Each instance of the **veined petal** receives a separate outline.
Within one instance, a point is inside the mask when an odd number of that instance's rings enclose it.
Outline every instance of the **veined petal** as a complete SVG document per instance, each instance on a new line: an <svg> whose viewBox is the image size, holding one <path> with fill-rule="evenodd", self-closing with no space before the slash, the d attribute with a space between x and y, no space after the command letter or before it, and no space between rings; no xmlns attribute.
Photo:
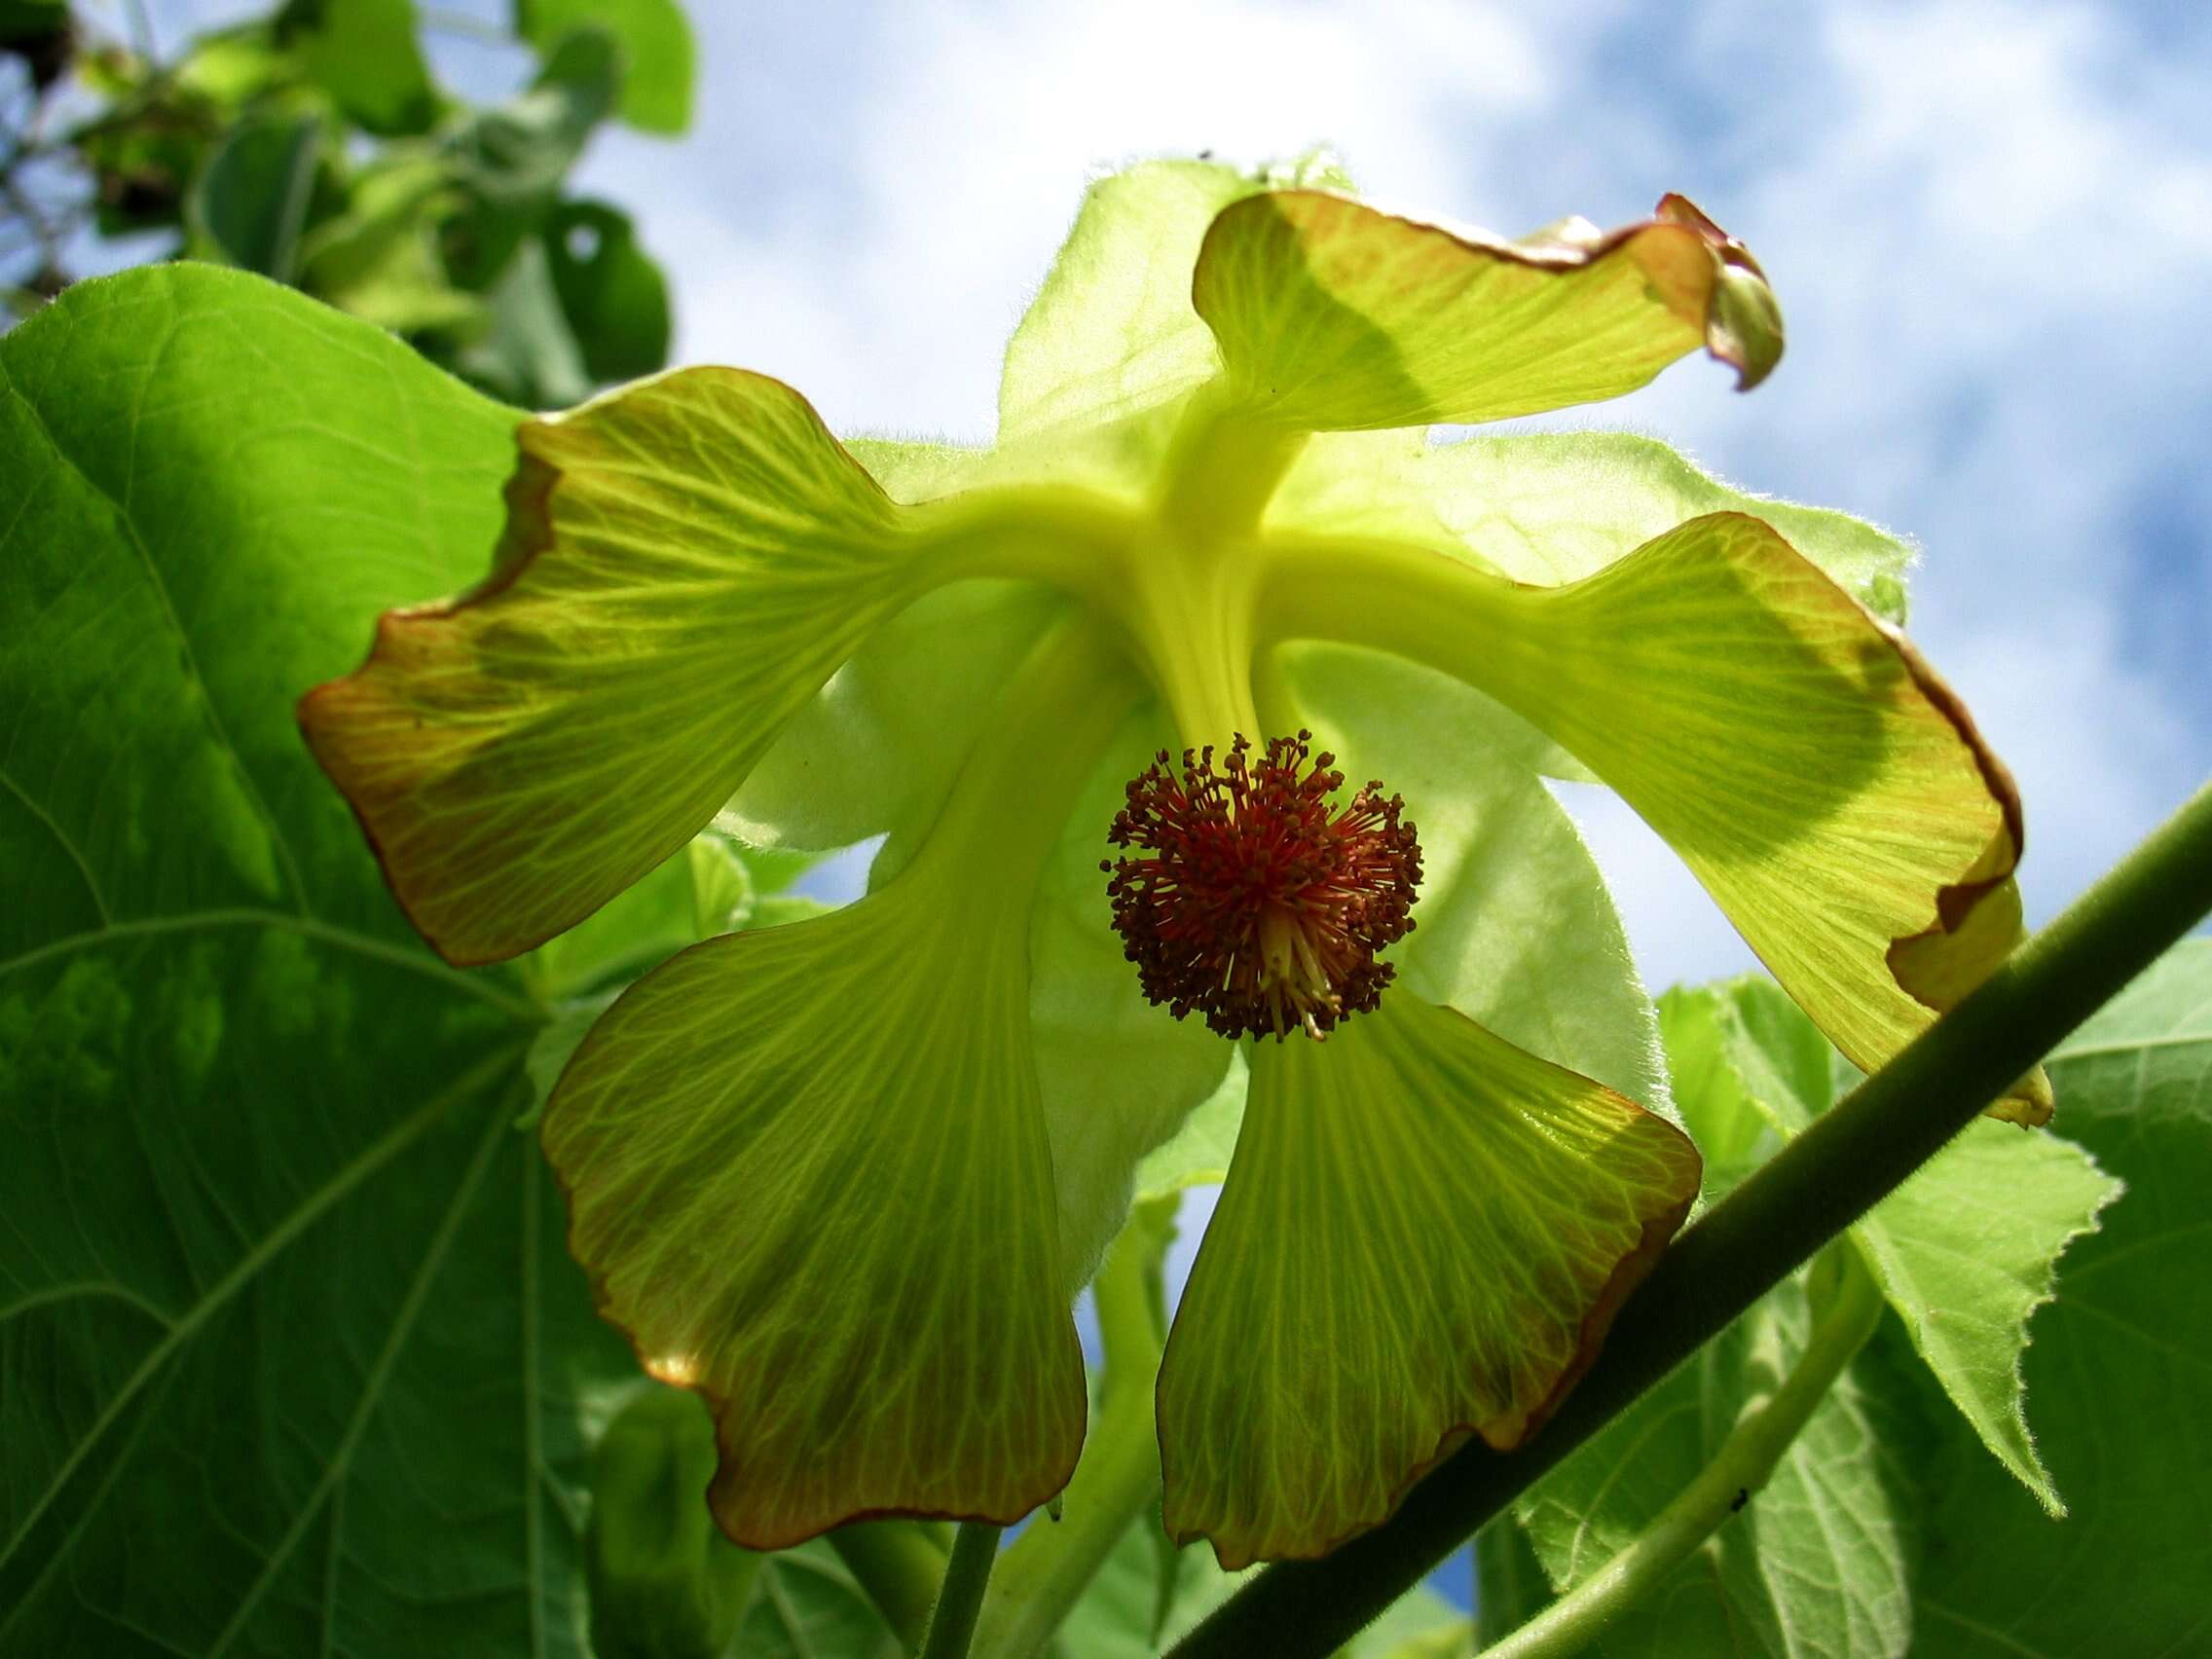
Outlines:
<svg viewBox="0 0 2212 1659"><path fill-rule="evenodd" d="M571 1250L593 1275L604 1313L625 1329L654 1375L698 1388L713 1404L723 1457L709 1496L726 1531L749 1548L782 1548L857 1516L893 1512L1014 1521L1058 1490L1074 1467L1086 1424L1082 1361L1059 1274L1052 1171L1028 1048L1024 930L975 916L948 930L935 887L904 883L820 919L715 940L681 954L629 991L586 1039L546 1110L542 1136L571 1201Z"/></svg>
<svg viewBox="0 0 2212 1659"><path fill-rule="evenodd" d="M726 1530L749 1547L777 1548L862 1515L910 1513L1013 1521L1064 1485L1083 1439L1086 1389L1062 1274L1052 1165L1029 1038L1029 923L1036 881L1076 794L1136 691L1123 659L1099 631L1070 625L1040 644L1001 694L993 719L919 854L895 881L851 906L814 920L719 939L682 953L628 990L585 1039L547 1104L540 1133L571 1198L571 1250L591 1273L604 1313L626 1330L654 1373L698 1388L715 1407L723 1460L710 1495Z"/></svg>
<svg viewBox="0 0 2212 1659"><path fill-rule="evenodd" d="M1297 711L1294 721L1270 717L1270 727L1309 726L1350 782L1380 779L1391 794L1402 794L1420 842L1423 869L1413 932L1391 949L1398 991L1455 1008L1512 1044L1663 1110L1668 1090L1653 1005L1638 975L1605 883L1570 819L1543 784L1538 770L1553 745L1495 700L1433 669L1385 652L1315 641L1280 646L1277 659Z"/></svg>
<svg viewBox="0 0 2212 1659"><path fill-rule="evenodd" d="M1305 430L1343 430L1493 421L1622 395L1700 345L1738 369L1740 388L1756 385L1781 355L1780 317L1751 255L1679 197L1664 198L1653 220L1604 235L1576 220L1519 242L1401 218L1329 192L1291 190L1251 197L1223 208L1205 237L1194 281L1194 304L1217 336L1235 390L1268 421Z"/></svg>
<svg viewBox="0 0 2212 1659"><path fill-rule="evenodd" d="M509 522L493 577L466 597L385 615L364 667L307 694L299 711L311 747L354 806L411 920L452 961L472 964L517 954L573 924L665 859L712 818L784 724L876 624L904 602L909 549L890 501L789 387L743 370L696 369L665 375L520 428L521 462L508 491Z"/></svg>
<svg viewBox="0 0 2212 1659"><path fill-rule="evenodd" d="M1194 1020L1177 1021L1144 999L1136 972L1115 933L1100 860L1112 851L1105 836L1133 778L1173 739L1162 710L1149 702L1132 714L1090 777L1039 881L1032 930L1031 1029L1052 1154L1066 1288L1070 1295L1089 1280L1129 1210L1137 1166L1219 1088L1236 1050Z"/></svg>
<svg viewBox="0 0 2212 1659"><path fill-rule="evenodd" d="M1685 1215L1699 1185L1699 1156L1678 1129L1599 1085L1521 1051L1454 1012L1397 994L1321 1042L1253 1045L1249 1104L1229 1177L1171 1332L1158 1388L1167 1530L1179 1539L1209 1536L1224 1566L1319 1554L1385 1518L1414 1480L1472 1433L1502 1450L1519 1444L1555 1406L1591 1359L1614 1312Z"/></svg>
<svg viewBox="0 0 2212 1659"><path fill-rule="evenodd" d="M2011 876L2022 842L2017 793L1954 695L1913 649L1754 517L1721 512L1692 520L1586 579L1555 587L1521 587L1449 558L1407 547L1288 554L1276 571L1276 626L1294 634L1344 631L1453 673L1506 702L1609 783L1680 855L1789 993L1855 1064L1873 1070L2001 961L2019 936L2018 897ZM2048 1086L2033 1073L1996 1112L2034 1124L2049 1117Z"/></svg>

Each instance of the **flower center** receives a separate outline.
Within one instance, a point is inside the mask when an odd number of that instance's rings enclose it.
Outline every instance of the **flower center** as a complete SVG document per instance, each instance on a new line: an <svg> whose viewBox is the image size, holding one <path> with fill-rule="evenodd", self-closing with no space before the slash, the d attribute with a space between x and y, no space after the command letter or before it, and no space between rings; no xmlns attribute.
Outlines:
<svg viewBox="0 0 2212 1659"><path fill-rule="evenodd" d="M1345 782L1328 752L1309 758L1309 731L1272 740L1256 765L1248 760L1251 743L1239 734L1217 772L1213 748L1184 752L1179 776L1166 752L1127 787L1127 805L1115 819L1108 841L1141 854L1103 862L1116 926L1148 999L1181 1018L1197 1009L1210 1029L1227 1037L1272 1034L1279 1040L1297 1026L1318 1041L1346 1015L1377 1007L1394 970L1375 957L1416 926L1410 912L1422 866L1414 824L1402 820L1402 797L1384 798L1372 781L1339 810L1329 798Z"/></svg>

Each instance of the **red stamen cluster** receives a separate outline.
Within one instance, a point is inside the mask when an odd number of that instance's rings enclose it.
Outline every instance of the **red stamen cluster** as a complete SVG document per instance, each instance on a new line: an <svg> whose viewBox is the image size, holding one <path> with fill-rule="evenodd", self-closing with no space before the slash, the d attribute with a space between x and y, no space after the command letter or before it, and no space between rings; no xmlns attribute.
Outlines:
<svg viewBox="0 0 2212 1659"><path fill-rule="evenodd" d="M1345 1016L1376 1007L1394 971L1375 956L1415 927L1410 910L1422 866L1414 824L1402 820L1402 797L1383 798L1373 781L1338 811L1328 797L1345 784L1331 754L1321 753L1303 778L1311 733L1301 730L1295 738L1273 738L1257 765L1248 764L1249 741L1237 735L1219 773L1212 748L1183 754L1179 777L1166 752L1127 788L1127 805L1115 819L1108 841L1150 855L1103 862L1116 926L1149 1001L1166 1005L1177 1019L1197 1009L1210 1029L1227 1037L1272 1034L1279 1040L1296 1027L1318 1040Z"/></svg>

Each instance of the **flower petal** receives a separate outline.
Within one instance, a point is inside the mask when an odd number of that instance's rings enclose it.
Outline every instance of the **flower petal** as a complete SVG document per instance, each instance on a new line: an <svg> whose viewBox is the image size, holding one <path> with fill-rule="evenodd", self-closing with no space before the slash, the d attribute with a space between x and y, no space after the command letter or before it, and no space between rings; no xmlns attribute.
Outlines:
<svg viewBox="0 0 2212 1659"><path fill-rule="evenodd" d="M1113 925L1100 860L1112 852L1105 837L1131 780L1172 740L1162 710L1149 703L1130 717L1086 786L1059 845L1040 878L1031 935L1031 1034L1043 1091L1057 1192L1065 1287L1071 1294L1089 1279L1129 1211L1137 1166L1219 1088L1236 1050L1194 1020L1177 1021L1147 1001Z"/></svg>
<svg viewBox="0 0 2212 1659"><path fill-rule="evenodd" d="M585 1041L544 1113L543 1143L571 1197L571 1250L592 1274L604 1312L626 1330L653 1374L697 1387L715 1408L723 1459L710 1497L726 1530L747 1547L779 1548L859 1516L891 1512L1014 1520L1065 1484L1086 1424L1082 1360L1059 1277L1051 1167L1027 1044L1025 937L1019 926L944 927L936 883L903 883L821 919L714 940L682 953L630 989Z"/></svg>
<svg viewBox="0 0 2212 1659"><path fill-rule="evenodd" d="M1579 220L1518 243L1390 215L1336 194L1293 189L1247 198L1224 208L1205 237L1194 282L1194 304L1217 336L1235 389L1271 422L1309 430L1341 430L1493 421L1622 395L1700 345L1738 368L1740 388L1757 384L1781 353L1780 316L1751 255L1679 197L1662 200L1655 219L1603 236Z"/></svg>
<svg viewBox="0 0 2212 1659"><path fill-rule="evenodd" d="M592 1276L603 1312L625 1328L654 1374L697 1387L715 1407L723 1458L711 1496L727 1530L746 1545L776 1548L862 1515L906 1513L1014 1520L1061 1487L1080 1451L1086 1413L1083 1370L1061 1274L1052 1165L1029 1038L1029 925L1038 879L1076 797L1140 688L1109 633L1074 623L1043 640L1010 679L925 843L894 882L830 915L715 940L680 954L626 991L582 1043L544 1110L540 1134L571 1198L571 1250Z"/></svg>
<svg viewBox="0 0 2212 1659"><path fill-rule="evenodd" d="M1647 1104L1665 1108L1668 1088L1652 1000L1640 979L1609 893L1573 822L1543 784L1537 768L1552 745L1496 701L1438 671L1391 654L1316 640L1283 646L1277 656L1298 715L1353 784L1379 778L1387 793L1402 794L1420 842L1423 869L1413 932L1390 951L1402 991L1458 1010L1506 1041Z"/></svg>
<svg viewBox="0 0 2212 1659"><path fill-rule="evenodd" d="M300 719L317 757L352 802L411 920L452 961L470 964L511 956L572 925L670 855L711 819L783 725L872 628L904 601L905 548L892 504L789 387L741 370L698 369L667 375L520 428L521 463L508 491L508 529L493 577L461 599L386 614L365 666L303 698Z"/></svg>
<svg viewBox="0 0 2212 1659"><path fill-rule="evenodd" d="M1278 628L1292 634L1346 632L1450 672L1506 702L1610 784L1680 855L1789 993L1856 1065L1877 1068L1999 962L2019 937L2013 871L2022 839L2017 792L1954 695L1913 649L1754 517L1720 512L1690 521L1590 577L1559 587L1526 588L1422 549L1400 547L1285 557L1275 573ZM2032 1073L1998 1114L2037 1123L2049 1116L2048 1086Z"/></svg>
<svg viewBox="0 0 2212 1659"><path fill-rule="evenodd" d="M1224 1566L1319 1554L1386 1517L1415 1479L1472 1433L1502 1450L1519 1444L1550 1412L1594 1355L1609 1319L1685 1215L1699 1185L1699 1156L1679 1130L1601 1086L1521 1051L1457 1014L1404 995L1386 995L1380 1010L1348 1022L1327 1041L1254 1045L1249 1107L1230 1173L1169 1338L1159 1387L1167 1530L1179 1539L1210 1536Z"/></svg>
<svg viewBox="0 0 2212 1659"><path fill-rule="evenodd" d="M1210 222L1223 206L1263 187L1258 181L1231 166L1203 161L1160 161L1141 164L1095 181L1087 193L1079 217L1008 348L1000 392L1000 434L1003 440L1081 420L1101 422L1187 390L1218 371L1219 357L1212 338L1192 306L1191 273Z"/></svg>
<svg viewBox="0 0 2212 1659"><path fill-rule="evenodd" d="M1716 511L1745 511L1772 525L1803 555L1887 621L1905 620L1904 576L1915 559L1911 546L1875 526L1839 511L1800 505L1734 489L1658 439L1620 430L1474 435L1450 443L1431 443L1426 432L1324 433L1308 444L1269 505L1268 528L1280 534L1401 535L1528 583L1553 586L1594 573L1688 519Z"/></svg>

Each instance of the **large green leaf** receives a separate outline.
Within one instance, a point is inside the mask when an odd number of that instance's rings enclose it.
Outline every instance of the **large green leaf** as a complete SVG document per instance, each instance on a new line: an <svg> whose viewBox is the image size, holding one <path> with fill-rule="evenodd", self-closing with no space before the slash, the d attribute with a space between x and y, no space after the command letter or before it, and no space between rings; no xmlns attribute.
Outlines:
<svg viewBox="0 0 2212 1659"><path fill-rule="evenodd" d="M1058 1632L1056 1651L1067 1659L1150 1659L1168 1650L1241 1585L1249 1573L1224 1571L1203 1545L1175 1548L1166 1540L1156 1510L1138 1519L1123 1535ZM1466 1651L1467 1623L1457 1610L1425 1584L1410 1591L1337 1651L1336 1659L1411 1659L1433 1654L1439 1659ZM1455 1645L1414 1645L1447 1641Z"/></svg>
<svg viewBox="0 0 2212 1659"><path fill-rule="evenodd" d="M2048 1509L2064 1513L2057 1492L2038 1458L2025 1417L2019 1367L2031 1312L2049 1299L2058 1258L2075 1238L2096 1229L2098 1212L2120 1190L2082 1149L2053 1134L2029 1132L1987 1121L1977 1123L1853 1230L1892 1306L1941 1386L1991 1451ZM1821 1034L1770 979L1754 976L1697 990L1675 990L1662 1001L1662 1028L1677 1067L1714 1065L1706 1080L1708 1089L1739 1092L1784 1138L1797 1133L1831 1103L1831 1051Z"/></svg>
<svg viewBox="0 0 2212 1659"><path fill-rule="evenodd" d="M729 1652L729 1659L896 1659L903 1649L861 1586L826 1540L818 1539L793 1549L765 1556L755 1583L752 1603Z"/></svg>
<svg viewBox="0 0 2212 1659"><path fill-rule="evenodd" d="M2101 1659L2112 1654L2174 1656L2203 1653L2212 1638L2212 1493L2204 1474L2212 1441L2212 1301L2202 1293L2207 1191L2212 1191L2212 940L2189 939L2067 1043L2050 1063L2067 1128L2129 1187L2101 1229L2066 1256L2055 1301L2036 1316L2023 1370L2041 1432L2040 1451L2074 1513L2053 1523L1962 1433L1932 1438L1913 1449L1930 1505L1928 1548L1916 1600L1927 1651L1951 1659Z"/></svg>
<svg viewBox="0 0 2212 1659"><path fill-rule="evenodd" d="M318 776L292 724L297 692L353 661L378 608L449 589L484 568L516 419L430 368L387 336L252 276L181 265L82 284L0 344L0 856L11 889L0 921L0 1653L24 1654L578 1651L582 1451L608 1381L636 1374L563 1251L560 1202L531 1143L508 1125L528 1097L520 1058L539 1016L511 975L450 971L407 932L344 804Z"/></svg>
<svg viewBox="0 0 2212 1659"><path fill-rule="evenodd" d="M1905 1475L1880 1409L1847 1373L1820 1404L1768 1481L1714 1537L1610 1627L1591 1652L1594 1659L1877 1659L1910 1652L1913 1513ZM1804 1296L1793 1282L1767 1298L1537 1486L1518 1510L1549 1576L1564 1590L1604 1566L1710 1462L1745 1410L1773 1388L1802 1349L1808 1326Z"/></svg>

